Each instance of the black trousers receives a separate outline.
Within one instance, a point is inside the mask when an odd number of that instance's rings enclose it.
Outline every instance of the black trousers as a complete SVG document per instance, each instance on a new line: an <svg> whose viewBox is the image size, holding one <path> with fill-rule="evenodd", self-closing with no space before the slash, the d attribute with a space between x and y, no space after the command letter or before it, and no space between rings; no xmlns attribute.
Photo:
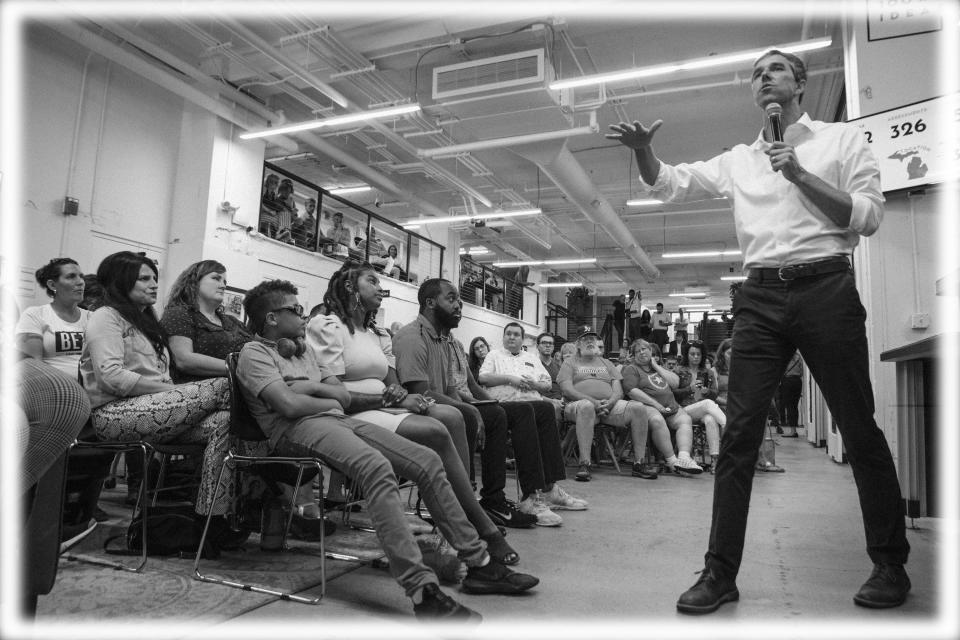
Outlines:
<svg viewBox="0 0 960 640"><path fill-rule="evenodd" d="M865 531L867 553L873 562L906 563L910 548L905 535L905 514L895 467L886 439L874 420L874 401L869 375L865 324L866 313L859 299L852 272L848 270L785 282L748 279L733 301L735 320L727 408L728 421L723 435L716 469L711 532L704 564L718 576L734 580L741 564L755 461L763 436L766 413L793 351L798 348L822 392L841 432L857 488Z"/></svg>
<svg viewBox="0 0 960 640"><path fill-rule="evenodd" d="M799 402L802 390L802 380L800 376L785 376L782 380L779 388L778 407L780 420L780 424L783 426L798 427L799 423Z"/></svg>
<svg viewBox="0 0 960 640"><path fill-rule="evenodd" d="M565 479L565 468L563 463L559 433L554 403L547 401L500 402L500 407L506 414L509 427L521 491L524 496L543 489L546 485Z"/></svg>
<svg viewBox="0 0 960 640"><path fill-rule="evenodd" d="M459 409L464 417L472 466L474 456L471 454L477 450L477 435L479 427L479 419L482 419L485 430L485 443L481 451L481 480L480 497L486 502L502 502L505 498L504 489L506 481L506 461L509 435L507 417L502 408L495 404L474 406L467 403L453 403ZM471 479L475 478L475 472L472 467L469 471Z"/></svg>

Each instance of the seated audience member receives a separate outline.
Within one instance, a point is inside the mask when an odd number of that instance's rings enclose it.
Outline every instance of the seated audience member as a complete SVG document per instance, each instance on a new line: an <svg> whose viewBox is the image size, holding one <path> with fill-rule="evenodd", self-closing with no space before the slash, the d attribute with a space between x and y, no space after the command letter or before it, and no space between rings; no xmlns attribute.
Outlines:
<svg viewBox="0 0 960 640"><path fill-rule="evenodd" d="M567 359L560 369L558 380L567 403L563 412L567 420L574 421L580 454L580 464L575 480L585 482L591 479L591 462L590 455L594 434L594 427L599 421L613 426L630 428L635 461L631 475L645 479L656 479L657 475L642 462L645 456L648 428L647 410L642 403L624 399L621 383L622 377L611 362L601 356L602 346L598 335L590 329L579 334L576 343L576 354Z"/></svg>
<svg viewBox="0 0 960 640"><path fill-rule="evenodd" d="M668 371L676 372L678 365L678 357L671 354L667 354L663 359L663 365Z"/></svg>
<svg viewBox="0 0 960 640"><path fill-rule="evenodd" d="M560 353L560 362L561 366L565 362L571 357L575 356L577 351L575 342L566 342L561 346Z"/></svg>
<svg viewBox="0 0 960 640"><path fill-rule="evenodd" d="M252 333L235 317L225 312L222 305L227 284L226 267L215 260L204 260L188 266L178 277L171 287L167 304L160 323L168 336L170 349L177 364L173 380L178 383L226 376L226 358L228 354L239 351L243 345L253 339Z"/></svg>
<svg viewBox="0 0 960 640"><path fill-rule="evenodd" d="M467 593L517 593L532 588L539 581L531 576L514 573L486 552L486 546L470 524L446 478L440 458L435 452L374 424L345 416L342 409L350 407L354 398L343 384L329 384L322 381L331 374L318 366L312 352L303 345L306 324L295 286L285 280L263 281L248 292L244 305L257 338L242 349L238 365L238 376L245 399L274 451L283 456L317 456L359 483L393 575L412 600L417 618L455 620L479 617L439 589L437 576L424 564L421 552L408 526L397 484L397 475L415 481L442 534L469 568L461 587ZM381 396L382 404L395 405L397 395Z"/></svg>
<svg viewBox="0 0 960 640"><path fill-rule="evenodd" d="M482 336L477 336L471 341L468 356L469 368L475 380L479 378L479 371L485 358L490 351L489 343Z"/></svg>
<svg viewBox="0 0 960 640"><path fill-rule="evenodd" d="M485 386L490 397L499 401L502 408L507 412L523 497L519 507L522 512L537 516L539 526L559 526L563 521L550 509L583 510L588 506L585 500L568 494L558 483L565 478L565 472L554 403L542 397L540 392L549 390L552 384L550 376L543 367L538 356L531 352L522 350L524 331L521 325L512 321L505 326L503 336L503 348L489 352L480 369L479 381ZM525 472L525 468L538 471L537 475Z"/></svg>
<svg viewBox="0 0 960 640"><path fill-rule="evenodd" d="M396 245L390 244L385 253L376 259L370 260L379 270L393 278L401 279L405 279L405 272L399 265L398 250Z"/></svg>
<svg viewBox="0 0 960 640"><path fill-rule="evenodd" d="M80 357L91 312L82 307L87 283L76 261L70 258L55 258L35 272L35 278L52 301L45 305L30 307L23 311L16 326L17 346L21 352L62 372L72 380L78 379ZM70 456L68 474L85 477L70 488L80 496L75 502L79 507L78 513L65 509L63 529L65 540L80 531L89 531L89 520L91 516L99 520L108 519L107 514L97 507L104 480L107 476L115 456L110 452L79 457Z"/></svg>
<svg viewBox="0 0 960 640"><path fill-rule="evenodd" d="M537 350L541 363L551 378L551 388L543 396L552 400L562 401L563 395L557 380L561 364L554 356L554 347L555 343L554 336L549 333L541 333L536 339Z"/></svg>
<svg viewBox="0 0 960 640"><path fill-rule="evenodd" d="M291 229L291 235L296 246L311 250L315 250L317 238L322 245L327 239L319 229L318 220L315 215L316 207L316 200L313 198L309 198L304 202L305 215L294 219Z"/></svg>
<svg viewBox="0 0 960 640"><path fill-rule="evenodd" d="M125 251L110 255L101 262L96 277L104 289L104 305L95 311L90 318L80 363L82 382L90 397L92 409L91 422L98 437L107 440L139 440L162 443L206 443L202 466L201 483L195 507L197 513L204 516L211 510L220 517L225 513L231 492L220 492L220 502L212 504L216 479L229 443L229 386L226 378L220 377L174 385L170 375L171 361L168 339L153 310L157 295L157 269L153 261L142 255Z"/></svg>
<svg viewBox="0 0 960 640"><path fill-rule="evenodd" d="M634 362L622 369L624 393L630 398L647 404L648 425L654 444L664 457L668 469L679 475L702 473L702 469L691 457L693 439L691 418L677 403L671 389L679 384L678 376L659 365L652 358L652 345L645 340L639 338L631 346ZM676 432L677 447L679 454L675 456L668 429Z"/></svg>
<svg viewBox="0 0 960 640"><path fill-rule="evenodd" d="M492 271L489 272L485 281L486 302L487 308L499 312L503 313L503 289L500 281Z"/></svg>
<svg viewBox="0 0 960 640"><path fill-rule="evenodd" d="M61 371L76 380L85 333L91 313L80 307L84 299L85 281L77 262L70 258L56 258L36 271L35 278L52 301L45 305L30 307L23 311L16 325L17 345L20 351Z"/></svg>
<svg viewBox="0 0 960 640"><path fill-rule="evenodd" d="M426 280L418 290L419 314L414 321L403 327L394 335L392 344L396 360L398 378L408 392L424 395L441 404L452 405L460 411L466 424L468 447L472 463L472 452L481 446L481 478L480 503L495 524L506 527L525 528L533 526L537 521L536 517L521 512L505 496L508 429L507 418L503 409L494 404L475 405L463 401L450 375L453 357L450 330L459 324L461 305L458 293L449 281L434 278ZM471 467L468 474L472 479L475 475Z"/></svg>
<svg viewBox="0 0 960 640"><path fill-rule="evenodd" d="M334 212L332 216L333 224L327 235L334 244L333 253L338 256L347 257L349 253L349 249L352 245L353 234L351 230L343 225L343 214L340 212Z"/></svg>
<svg viewBox="0 0 960 640"><path fill-rule="evenodd" d="M704 356L705 347L701 341L692 341L688 346L685 363L675 372L680 380L678 386L673 392L680 405L684 409L694 422L701 422L704 426L707 446L711 460L709 469L713 472L719 452L721 429L727 424L724 412L714 401L718 394L716 373L707 365Z"/></svg>
<svg viewBox="0 0 960 640"><path fill-rule="evenodd" d="M350 393L349 414L355 419L374 424L431 449L439 454L449 482L464 512L487 546L491 554L505 564L515 564L519 558L476 500L467 473L469 462L464 422L461 413L452 406L434 404L421 395L408 393L398 381L390 336L374 323L382 299L379 278L371 265L348 262L331 277L324 299L332 311L331 315L316 317L308 323L306 336L308 348L312 350L318 365L328 374L323 383L344 385Z"/></svg>
<svg viewBox="0 0 960 640"><path fill-rule="evenodd" d="M667 353L676 357L681 360L686 352L687 338L688 336L686 330L677 329L675 332L675 339L670 342L667 351Z"/></svg>
<svg viewBox="0 0 960 640"><path fill-rule="evenodd" d="M85 423L90 413L90 399L76 380L76 372L70 375L42 361L21 354L12 369L16 383L16 391L13 397L13 423L16 427L19 449L22 455L19 479L21 493L25 492L36 483L57 459L68 450Z"/></svg>
<svg viewBox="0 0 960 640"><path fill-rule="evenodd" d="M280 181L279 177L275 174L269 174L265 179L261 195L259 222L259 232L264 235L271 238L276 237L279 225L279 212L283 205L277 192Z"/></svg>

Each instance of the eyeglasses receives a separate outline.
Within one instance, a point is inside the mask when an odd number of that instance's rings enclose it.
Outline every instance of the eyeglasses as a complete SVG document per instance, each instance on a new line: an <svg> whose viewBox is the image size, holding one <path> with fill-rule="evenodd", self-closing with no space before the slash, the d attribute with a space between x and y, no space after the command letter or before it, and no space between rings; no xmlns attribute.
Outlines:
<svg viewBox="0 0 960 640"><path fill-rule="evenodd" d="M304 307L298 303L297 305L272 309L271 308L271 312L287 311L291 312L295 314L299 317L303 317L304 313Z"/></svg>

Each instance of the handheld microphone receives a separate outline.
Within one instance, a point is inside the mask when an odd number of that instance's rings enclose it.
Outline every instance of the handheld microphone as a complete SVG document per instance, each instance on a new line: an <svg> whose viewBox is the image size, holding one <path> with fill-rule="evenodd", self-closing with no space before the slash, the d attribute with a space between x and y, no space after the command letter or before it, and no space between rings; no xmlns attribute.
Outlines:
<svg viewBox="0 0 960 640"><path fill-rule="evenodd" d="M766 105L765 110L768 122L769 131L773 142L783 142L781 114L782 116L782 108L780 104L772 102Z"/></svg>

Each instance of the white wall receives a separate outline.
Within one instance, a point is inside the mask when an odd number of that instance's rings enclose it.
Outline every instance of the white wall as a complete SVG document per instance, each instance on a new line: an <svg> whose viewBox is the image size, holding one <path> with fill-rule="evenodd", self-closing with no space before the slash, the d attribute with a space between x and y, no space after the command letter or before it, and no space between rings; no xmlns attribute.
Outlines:
<svg viewBox="0 0 960 640"><path fill-rule="evenodd" d="M877 422L884 432L897 460L897 396L894 364L880 362L880 353L941 333L950 321L946 314L956 302L938 299L935 294L936 280L943 275L938 268L938 232L943 193L935 189L927 193L887 195L884 222L873 236L862 239L855 255L858 287L868 313L867 326ZM853 16L848 35L847 75L848 111L852 117L864 116L941 95L936 66L939 38L944 37L944 32L926 33L870 42L867 37L866 4L861 4L862 12ZM911 329L911 316L917 313L930 314L929 329Z"/></svg>

